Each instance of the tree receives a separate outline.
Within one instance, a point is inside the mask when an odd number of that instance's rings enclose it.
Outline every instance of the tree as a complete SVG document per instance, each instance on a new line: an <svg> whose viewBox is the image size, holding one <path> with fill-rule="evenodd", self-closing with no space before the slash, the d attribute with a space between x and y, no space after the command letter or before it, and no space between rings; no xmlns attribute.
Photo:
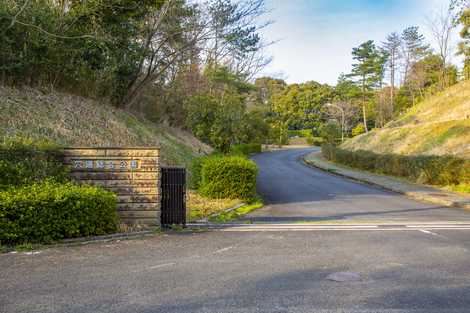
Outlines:
<svg viewBox="0 0 470 313"><path fill-rule="evenodd" d="M262 50L265 46L259 33L259 31L271 23L259 21L266 12L264 0L243 0L239 1L223 0L213 0L208 2L208 10L203 18L209 21L208 28L211 35L204 45L202 50L206 52L206 64L221 64L230 68L232 72L238 75L244 76L247 80L251 78L270 62L270 58L265 57Z"/></svg>
<svg viewBox="0 0 470 313"><path fill-rule="evenodd" d="M459 44L457 53L464 57L464 79L470 79L470 8L463 11L458 21L463 26L460 32L460 36L462 40Z"/></svg>
<svg viewBox="0 0 470 313"><path fill-rule="evenodd" d="M332 99L332 106L328 106L327 115L331 118L335 119L342 127L342 131L345 133L350 133L352 127L362 120L358 118L358 103L361 99L361 89L352 81L348 79L345 75L341 74L334 89L334 96Z"/></svg>
<svg viewBox="0 0 470 313"><path fill-rule="evenodd" d="M416 96L412 87L413 84L412 79L409 74L411 69L415 63L419 61L427 55L429 54L429 45L425 41L424 35L420 34L418 26L412 26L405 29L402 33L402 39L403 43L402 48L402 54L404 62L404 69L403 80L402 85L406 85L410 93L413 105L414 105Z"/></svg>
<svg viewBox="0 0 470 313"><path fill-rule="evenodd" d="M435 12L434 16L428 17L427 21L428 27L431 33L438 48L438 54L441 59L442 66L441 71L440 85L440 89L443 89L448 86L446 70L450 61L450 58L453 53L452 52L451 40L452 32L455 26L454 17L454 7L451 2L450 5L445 9L441 8L441 9Z"/></svg>
<svg viewBox="0 0 470 313"><path fill-rule="evenodd" d="M371 89L381 82L383 77L383 64L384 58L376 47L373 40L366 41L358 47L354 48L352 52L353 58L357 63L353 64L352 69L351 77L356 77L357 81L361 88L363 121L366 132L368 132L367 119L366 99Z"/></svg>
<svg viewBox="0 0 470 313"><path fill-rule="evenodd" d="M261 77L256 79L254 83L257 88L255 97L257 102L258 103L266 107L272 112L272 106L271 108L273 97L278 94L284 91L287 86L286 82L281 79L277 79L269 77Z"/></svg>
<svg viewBox="0 0 470 313"><path fill-rule="evenodd" d="M419 33L419 27L415 26L412 26L404 29L401 36L402 40L402 54L404 63L404 67L403 82L406 82L408 78L408 74L409 70L414 63L418 61L427 54L429 49L429 45L425 41L425 36Z"/></svg>
<svg viewBox="0 0 470 313"><path fill-rule="evenodd" d="M164 0L157 9L148 11L134 44L138 45L141 52L138 59L136 68L133 72L129 74L130 78L126 90L126 92L121 101L121 105L127 109L131 109L145 88L152 84L163 84L168 81L168 77L174 73L185 60L189 59L191 55L198 43L206 39L207 34L205 24L198 17L196 7L189 7L181 0Z"/></svg>
<svg viewBox="0 0 470 313"><path fill-rule="evenodd" d="M324 140L327 143L333 145L337 145L338 143L338 139L341 138L341 128L338 124L338 123L330 121L324 124L322 124L319 130L320 135Z"/></svg>
<svg viewBox="0 0 470 313"><path fill-rule="evenodd" d="M251 84L245 82L242 77L230 71L229 67L215 67L205 69L204 75L208 82L207 86L211 86L197 95L190 97L185 105L187 114L186 125L199 139L211 145L218 150L224 152L228 152L233 144L246 143L262 143L268 135L268 126L264 120L261 112L255 110L251 111L247 111L246 102L248 97L255 87Z"/></svg>
<svg viewBox="0 0 470 313"><path fill-rule="evenodd" d="M388 56L387 61L389 70L390 78L390 106L393 112L394 103L395 85L396 72L398 67L398 63L400 55L400 48L402 44L401 38L399 34L394 32L387 36L386 41L382 45L382 49L386 51Z"/></svg>

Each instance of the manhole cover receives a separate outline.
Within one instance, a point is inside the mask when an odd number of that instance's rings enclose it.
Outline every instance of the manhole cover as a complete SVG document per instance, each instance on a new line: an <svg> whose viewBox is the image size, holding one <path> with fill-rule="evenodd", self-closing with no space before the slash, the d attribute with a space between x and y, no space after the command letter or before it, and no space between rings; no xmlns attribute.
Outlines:
<svg viewBox="0 0 470 313"><path fill-rule="evenodd" d="M358 273L350 272L338 272L330 274L326 278L326 280L334 281L339 282L360 281L360 276Z"/></svg>

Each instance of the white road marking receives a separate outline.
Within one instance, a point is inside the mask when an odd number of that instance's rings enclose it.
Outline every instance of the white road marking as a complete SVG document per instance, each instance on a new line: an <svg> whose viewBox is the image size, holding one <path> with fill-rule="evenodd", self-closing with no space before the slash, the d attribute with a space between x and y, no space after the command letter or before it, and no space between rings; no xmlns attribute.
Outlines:
<svg viewBox="0 0 470 313"><path fill-rule="evenodd" d="M32 251L28 252L24 252L25 255L36 255L41 253L41 251Z"/></svg>
<svg viewBox="0 0 470 313"><path fill-rule="evenodd" d="M164 267L176 265L176 263L174 262L170 263L168 263L152 266L148 268L150 269L155 269Z"/></svg>
<svg viewBox="0 0 470 313"><path fill-rule="evenodd" d="M437 235L437 234L430 231L425 230L421 229L419 231L426 234Z"/></svg>
<svg viewBox="0 0 470 313"><path fill-rule="evenodd" d="M322 231L326 230L345 231L364 231L368 230L379 231L407 231L405 230L417 231L424 230L430 234L443 237L443 236L431 232L431 230L470 230L470 223L464 223L438 222L434 223L413 223L399 222L393 223L366 224L236 224L214 225L205 225L210 229L215 231L234 232L273 232L277 231L281 232L286 231ZM228 248L223 248L220 252L228 250Z"/></svg>
<svg viewBox="0 0 470 313"><path fill-rule="evenodd" d="M369 229L345 228L338 229L332 228L322 228L300 229L285 229L267 228L263 229L214 229L214 231L229 232L295 232L318 231L374 231L378 232L397 231L415 231L411 229L401 228L382 228L384 229L379 228L373 229L374 228ZM470 230L470 226L466 228L450 228L447 230Z"/></svg>
<svg viewBox="0 0 470 313"><path fill-rule="evenodd" d="M213 253L216 254L217 254L225 252L230 250L234 248L234 246L228 246L230 247L223 248L218 250Z"/></svg>
<svg viewBox="0 0 470 313"><path fill-rule="evenodd" d="M447 239L447 237L441 235L430 231L428 230L420 229L419 231L423 233L432 235L438 237L442 238Z"/></svg>

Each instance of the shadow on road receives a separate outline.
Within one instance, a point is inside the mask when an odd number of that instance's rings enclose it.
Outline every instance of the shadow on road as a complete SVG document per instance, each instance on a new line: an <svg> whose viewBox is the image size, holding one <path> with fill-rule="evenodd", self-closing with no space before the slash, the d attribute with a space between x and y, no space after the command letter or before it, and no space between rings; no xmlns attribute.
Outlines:
<svg viewBox="0 0 470 313"><path fill-rule="evenodd" d="M306 166L298 160L304 155L317 149L299 149L297 150L285 150L259 154L253 158L260 168L257 187L258 191L265 201L265 207L249 214L243 219L255 222L313 221L361 219L432 221L456 221L461 220L470 221L470 214L462 210L438 206L430 206L429 204L413 200L399 194L382 190L378 188L349 180L339 176Z"/></svg>
<svg viewBox="0 0 470 313"><path fill-rule="evenodd" d="M406 209L392 210L369 212L363 212L365 211L339 214L328 215L322 216L283 216L279 217L273 216L253 216L243 217L240 219L241 221L262 222L284 222L317 221L348 220L356 218L365 217L372 219L376 216L378 216L382 219L386 218L387 215L406 214L417 212L421 213L430 212L434 210L439 210L446 209L442 207L436 206L438 207L431 207L411 209Z"/></svg>
<svg viewBox="0 0 470 313"><path fill-rule="evenodd" d="M144 313L157 312L174 313L185 312L290 312L313 312L317 310L339 309L374 310L374 312L389 312L394 311L419 313L456 312L467 312L470 305L470 285L448 288L448 282L444 279L437 279L431 274L422 269L403 269L364 270L360 281L346 282L334 282L326 279L328 274L346 269L330 268L327 269L313 269L301 270L278 274L254 281L246 280L244 284L235 290L226 290L225 295L215 297L187 298L183 295L178 303L149 308L139 311Z"/></svg>

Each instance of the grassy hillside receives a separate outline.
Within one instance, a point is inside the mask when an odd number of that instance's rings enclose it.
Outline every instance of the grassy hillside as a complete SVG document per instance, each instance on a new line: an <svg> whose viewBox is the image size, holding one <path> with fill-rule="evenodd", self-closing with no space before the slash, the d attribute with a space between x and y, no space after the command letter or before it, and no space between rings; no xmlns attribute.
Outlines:
<svg viewBox="0 0 470 313"><path fill-rule="evenodd" d="M382 129L377 129L349 140L343 144L342 148L353 150L368 150L378 153L396 153L408 155L422 154L427 155L453 155L465 158L470 158L470 82L462 82L420 103Z"/></svg>
<svg viewBox="0 0 470 313"><path fill-rule="evenodd" d="M188 164L194 156L211 151L210 147L200 142L187 132L164 126L158 126L148 121L106 104L92 100L60 93L54 93L44 94L37 90L28 88L19 90L0 86L0 139L13 136L21 136L36 139L46 138L65 146L161 146L163 163L167 165L179 165Z"/></svg>

